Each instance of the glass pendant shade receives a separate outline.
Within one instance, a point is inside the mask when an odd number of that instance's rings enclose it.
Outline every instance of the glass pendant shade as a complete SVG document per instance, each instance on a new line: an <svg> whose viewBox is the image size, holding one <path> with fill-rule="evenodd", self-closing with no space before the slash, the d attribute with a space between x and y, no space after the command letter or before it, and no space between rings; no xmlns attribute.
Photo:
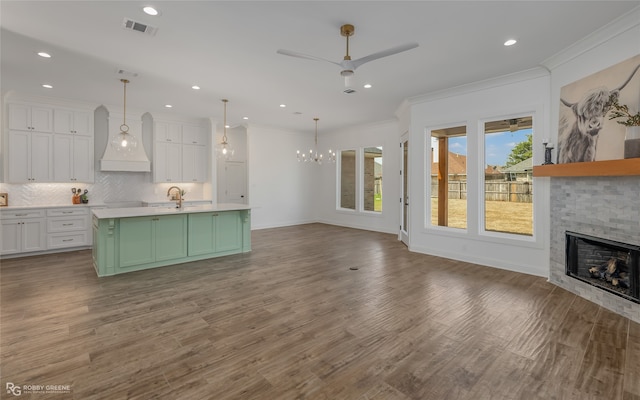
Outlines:
<svg viewBox="0 0 640 400"><path fill-rule="evenodd" d="M222 99L224 106L223 136L222 141L216 145L216 150L218 157L221 157L225 159L228 159L232 157L234 153L234 149L229 145L226 132L227 127L226 116L227 107L228 99Z"/></svg>
<svg viewBox="0 0 640 400"><path fill-rule="evenodd" d="M111 141L111 145L114 149L117 152L124 155L131 153L137 146L137 139L129 132L129 127L126 123L126 84L130 82L125 79L121 79L124 85L123 118L123 123L120 127L120 133L114 137L115 138Z"/></svg>

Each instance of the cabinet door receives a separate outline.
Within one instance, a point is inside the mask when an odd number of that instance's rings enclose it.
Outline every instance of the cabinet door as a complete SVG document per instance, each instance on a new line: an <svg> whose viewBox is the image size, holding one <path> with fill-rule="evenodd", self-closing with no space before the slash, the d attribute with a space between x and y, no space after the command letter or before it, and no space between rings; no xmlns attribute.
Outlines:
<svg viewBox="0 0 640 400"><path fill-rule="evenodd" d="M185 144L189 144L206 145L208 144L206 128L198 125L192 125L184 124L182 127L182 142Z"/></svg>
<svg viewBox="0 0 640 400"><path fill-rule="evenodd" d="M53 165L52 158L53 139L52 138L53 134L33 132L31 135L31 149L30 153L31 173L31 182L51 182L53 177L52 170Z"/></svg>
<svg viewBox="0 0 640 400"><path fill-rule="evenodd" d="M223 212L217 213L215 228L215 246L217 252L236 250L240 249L242 246L242 231L240 215L239 211L227 211Z"/></svg>
<svg viewBox="0 0 640 400"><path fill-rule="evenodd" d="M75 135L73 142L73 166L72 173L75 181L80 182L88 182L86 183L94 182L94 150L93 145L94 141L92 137L88 136L81 136Z"/></svg>
<svg viewBox="0 0 640 400"><path fill-rule="evenodd" d="M45 238L46 234L45 229L45 219L26 219L22 221L22 251L26 252L42 250L46 249L46 243Z"/></svg>
<svg viewBox="0 0 640 400"><path fill-rule="evenodd" d="M33 131L44 132L53 132L53 110L52 108L36 106L31 106L31 125Z"/></svg>
<svg viewBox="0 0 640 400"><path fill-rule="evenodd" d="M73 126L73 111L69 110L61 109L54 109L54 132L64 134L72 134L74 129Z"/></svg>
<svg viewBox="0 0 640 400"><path fill-rule="evenodd" d="M22 241L21 228L21 221L17 220L2 220L0 223L2 231L1 254L12 254L19 253L22 247L21 245Z"/></svg>
<svg viewBox="0 0 640 400"><path fill-rule="evenodd" d="M24 182L30 182L31 175L30 160L30 144L31 134L26 131L10 131L8 147L11 150L6 153L8 156L8 178L9 182L17 183Z"/></svg>
<svg viewBox="0 0 640 400"><path fill-rule="evenodd" d="M182 143L182 125L178 123L166 122L155 122L155 140L158 141L176 143Z"/></svg>
<svg viewBox="0 0 640 400"><path fill-rule="evenodd" d="M136 217L134 218L123 218L119 220L119 268L125 268L150 263L155 261L155 233L153 217Z"/></svg>
<svg viewBox="0 0 640 400"><path fill-rule="evenodd" d="M164 215L155 218L156 257L156 261L161 261L187 257L187 215Z"/></svg>
<svg viewBox="0 0 640 400"><path fill-rule="evenodd" d="M214 253L216 251L215 246L215 221L217 213L197 213L188 215L188 255L191 256Z"/></svg>
<svg viewBox="0 0 640 400"><path fill-rule="evenodd" d="M73 135L56 134L53 138L53 153L54 157L53 162L53 180L56 182L72 182L74 177L73 172Z"/></svg>
<svg viewBox="0 0 640 400"><path fill-rule="evenodd" d="M182 146L178 144L159 142L155 142L154 163L154 182L182 182Z"/></svg>
<svg viewBox="0 0 640 400"><path fill-rule="evenodd" d="M18 130L31 130L31 115L30 106L19 104L9 104L9 129Z"/></svg>
<svg viewBox="0 0 640 400"><path fill-rule="evenodd" d="M90 112L82 111L73 111L73 133L79 135L92 136L92 120Z"/></svg>
<svg viewBox="0 0 640 400"><path fill-rule="evenodd" d="M207 151L208 147L204 146L183 144L182 152L183 168L183 182L206 182L208 177L208 162Z"/></svg>

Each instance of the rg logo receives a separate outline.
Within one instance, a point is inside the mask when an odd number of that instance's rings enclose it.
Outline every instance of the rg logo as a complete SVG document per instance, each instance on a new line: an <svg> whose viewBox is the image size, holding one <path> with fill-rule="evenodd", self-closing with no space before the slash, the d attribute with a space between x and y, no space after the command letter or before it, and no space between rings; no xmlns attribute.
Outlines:
<svg viewBox="0 0 640 400"><path fill-rule="evenodd" d="M6 385L6 389L7 393L10 393L14 395L15 396L20 396L21 394L21 390L20 386L17 386L15 385L11 382L7 382Z"/></svg>

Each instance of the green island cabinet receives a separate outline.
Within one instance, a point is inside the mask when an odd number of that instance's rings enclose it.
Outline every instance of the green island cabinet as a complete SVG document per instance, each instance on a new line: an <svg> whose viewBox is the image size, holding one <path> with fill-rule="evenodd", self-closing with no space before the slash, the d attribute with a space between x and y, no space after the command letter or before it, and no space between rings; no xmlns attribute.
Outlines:
<svg viewBox="0 0 640 400"><path fill-rule="evenodd" d="M117 218L100 218L93 213L93 262L98 276L109 276L134 271L165 266L250 251L250 209L195 212L183 211Z"/></svg>

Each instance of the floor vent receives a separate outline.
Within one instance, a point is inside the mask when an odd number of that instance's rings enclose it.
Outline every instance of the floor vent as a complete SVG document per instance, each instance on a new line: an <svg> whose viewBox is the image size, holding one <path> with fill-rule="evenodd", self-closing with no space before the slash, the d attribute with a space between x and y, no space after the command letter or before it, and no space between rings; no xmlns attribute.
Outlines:
<svg viewBox="0 0 640 400"><path fill-rule="evenodd" d="M123 27L128 30L131 30L147 34L153 36L157 33L157 28L140 22L138 22L128 18L124 18L123 23Z"/></svg>

